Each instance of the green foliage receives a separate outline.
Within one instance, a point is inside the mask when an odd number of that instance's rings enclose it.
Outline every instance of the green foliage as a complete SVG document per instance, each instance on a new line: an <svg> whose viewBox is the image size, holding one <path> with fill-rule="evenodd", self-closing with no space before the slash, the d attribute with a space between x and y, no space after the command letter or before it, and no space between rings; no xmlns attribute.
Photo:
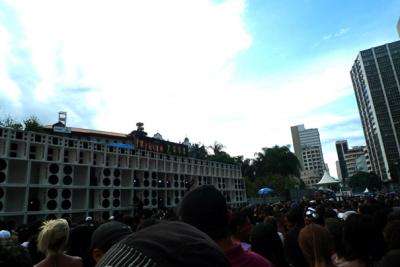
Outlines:
<svg viewBox="0 0 400 267"><path fill-rule="evenodd" d="M293 176L300 177L300 172L301 166L296 156L291 152L287 146L275 146L271 148L262 148L263 152L256 153L256 158L254 163L256 171L256 175L259 176L280 175L281 176Z"/></svg>
<svg viewBox="0 0 400 267"><path fill-rule="evenodd" d="M44 132L44 128L40 123L37 117L35 116L31 116L23 121L23 122L25 126L24 130L28 131L39 132Z"/></svg>
<svg viewBox="0 0 400 267"><path fill-rule="evenodd" d="M208 153L205 146L199 143L194 143L196 144L192 144L189 148L189 157L191 157L199 159L205 159L208 157Z"/></svg>
<svg viewBox="0 0 400 267"><path fill-rule="evenodd" d="M35 116L31 116L23 121L23 124L15 120L10 116L8 116L8 117L4 119L0 119L0 127L12 128L13 129L18 130L33 131L38 132L42 132L46 131L43 129L45 129L40 123L37 117Z"/></svg>
<svg viewBox="0 0 400 267"><path fill-rule="evenodd" d="M21 130L23 129L23 125L20 123L16 121L10 116L6 117L8 118L2 119L0 121L0 126L2 127L11 128L17 130Z"/></svg>
<svg viewBox="0 0 400 267"><path fill-rule="evenodd" d="M242 173L246 180L246 188L249 196L257 196L257 191L263 187L268 187L273 189L276 194L284 194L286 190L296 188L304 188L305 186L304 182L299 179L300 173L300 164L297 158L290 150L288 146L275 146L271 148L263 148L263 151L255 154L256 158L253 160L247 159L242 162Z"/></svg>
<svg viewBox="0 0 400 267"><path fill-rule="evenodd" d="M379 176L378 177L375 173L359 172L349 178L349 185L355 192L359 192L364 191L366 187L370 190L380 190L382 186L382 182Z"/></svg>
<svg viewBox="0 0 400 267"><path fill-rule="evenodd" d="M251 197L260 197L257 193L260 188L267 187L273 189L275 194L284 194L286 190L297 188L301 187L301 179L293 176L285 176L273 175L275 176L263 177L258 177L253 180L245 176L246 191L247 195Z"/></svg>

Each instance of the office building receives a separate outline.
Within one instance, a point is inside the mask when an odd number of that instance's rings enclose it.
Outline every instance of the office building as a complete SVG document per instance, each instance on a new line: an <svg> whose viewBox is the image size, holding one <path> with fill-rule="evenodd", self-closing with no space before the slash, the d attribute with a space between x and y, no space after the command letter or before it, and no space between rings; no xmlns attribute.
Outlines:
<svg viewBox="0 0 400 267"><path fill-rule="evenodd" d="M319 132L316 128L311 129L307 129L302 125L298 125L296 126L292 126L291 130L294 150L295 154L299 160L302 168L301 174L301 178L307 186L311 186L319 182L324 173L325 166L323 156L320 139Z"/></svg>
<svg viewBox="0 0 400 267"><path fill-rule="evenodd" d="M400 162L400 88L399 84L400 74L400 41L398 41L361 51L358 55L350 72L359 110L370 159L372 169L384 182L391 179L391 173L397 170L392 166L397 166Z"/></svg>
<svg viewBox="0 0 400 267"><path fill-rule="evenodd" d="M338 157L338 162L339 168L337 168L338 178L344 181L346 177L348 177L345 159L345 155L348 151L348 145L347 140L339 140L341 141L336 141L336 149Z"/></svg>

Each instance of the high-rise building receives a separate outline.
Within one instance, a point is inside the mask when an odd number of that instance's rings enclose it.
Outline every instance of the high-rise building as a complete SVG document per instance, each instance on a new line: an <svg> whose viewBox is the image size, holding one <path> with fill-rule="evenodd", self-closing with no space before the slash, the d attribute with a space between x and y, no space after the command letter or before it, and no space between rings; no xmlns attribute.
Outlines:
<svg viewBox="0 0 400 267"><path fill-rule="evenodd" d="M318 129L315 128L311 129L305 129L304 125L299 125L295 126L291 126L291 130L294 150L296 155L300 162L302 168L301 177L307 186L311 186L315 184L320 180L323 175L325 167L322 150Z"/></svg>
<svg viewBox="0 0 400 267"><path fill-rule="evenodd" d="M353 147L350 149L348 151L345 155L345 159L347 172L348 177L350 177L357 173L358 172L356 162L359 157L365 157L365 146L355 146L357 147Z"/></svg>
<svg viewBox="0 0 400 267"><path fill-rule="evenodd" d="M391 179L391 170L393 175L396 170L395 166L400 164L400 86L400 41L398 41L361 51L358 55L350 72L360 114L370 159L372 170L384 180Z"/></svg>
<svg viewBox="0 0 400 267"><path fill-rule="evenodd" d="M340 179L344 180L348 177L345 159L345 155L348 151L348 145L347 140L338 140L340 141L336 141L336 149L338 157L338 161L339 167L337 172ZM340 172L340 176L339 174Z"/></svg>
<svg viewBox="0 0 400 267"><path fill-rule="evenodd" d="M369 155L366 146L364 149L364 155L359 156L356 160L356 171L359 172L370 172L372 171L371 164L369 159Z"/></svg>

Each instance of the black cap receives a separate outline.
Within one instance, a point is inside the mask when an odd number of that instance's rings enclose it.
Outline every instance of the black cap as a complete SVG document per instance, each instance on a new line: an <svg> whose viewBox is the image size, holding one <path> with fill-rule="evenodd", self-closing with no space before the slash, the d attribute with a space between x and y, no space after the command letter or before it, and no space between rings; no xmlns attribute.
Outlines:
<svg viewBox="0 0 400 267"><path fill-rule="evenodd" d="M230 263L216 243L205 234L194 227L182 222L172 221L164 221L154 225L143 229L130 235L109 249L96 266L99 267L119 267L132 266L139 267L143 266L156 267L178 267L182 266L201 267L205 266L220 267L230 266Z"/></svg>
<svg viewBox="0 0 400 267"><path fill-rule="evenodd" d="M105 252L113 245L119 241L126 236L132 233L131 228L123 223L116 221L112 221L101 225L94 231L91 240L91 248L93 249L97 248L101 249Z"/></svg>

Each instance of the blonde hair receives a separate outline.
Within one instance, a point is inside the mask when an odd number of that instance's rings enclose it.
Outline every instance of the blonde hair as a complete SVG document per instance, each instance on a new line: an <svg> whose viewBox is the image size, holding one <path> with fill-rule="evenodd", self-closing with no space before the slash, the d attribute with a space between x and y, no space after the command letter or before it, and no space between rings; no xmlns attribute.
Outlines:
<svg viewBox="0 0 400 267"><path fill-rule="evenodd" d="M37 240L38 250L44 253L48 256L56 255L62 253L68 241L69 233L69 227L67 221L64 219L57 219L55 220L50 220L43 223L42 227Z"/></svg>
<svg viewBox="0 0 400 267"><path fill-rule="evenodd" d="M321 267L332 266L331 260L331 256L333 252L333 239L328 230L320 225L315 224L311 224L301 229L298 240L299 245L303 254L311 266L316 267Z"/></svg>

